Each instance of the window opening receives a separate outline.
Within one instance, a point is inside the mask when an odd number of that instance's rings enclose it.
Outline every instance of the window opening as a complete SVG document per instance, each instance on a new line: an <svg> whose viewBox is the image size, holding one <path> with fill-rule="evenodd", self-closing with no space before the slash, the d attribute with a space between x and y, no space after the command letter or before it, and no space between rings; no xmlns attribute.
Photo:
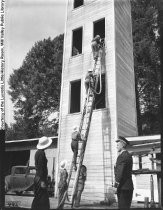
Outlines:
<svg viewBox="0 0 163 210"><path fill-rule="evenodd" d="M75 30L74 29L73 34L72 49L72 56L74 56L82 53L82 28L79 28Z"/></svg>
<svg viewBox="0 0 163 210"><path fill-rule="evenodd" d="M74 0L74 9L83 5L83 0Z"/></svg>
<svg viewBox="0 0 163 210"><path fill-rule="evenodd" d="M102 84L102 90L100 94L96 94L95 97L94 109L99 109L104 108L106 107L105 103L106 105L105 100L105 74L102 74L101 76L102 82L101 80ZM100 89L100 82L98 82L97 91L98 93Z"/></svg>
<svg viewBox="0 0 163 210"><path fill-rule="evenodd" d="M75 81L71 82L71 94L70 98L71 96L70 101L70 113L73 113L80 112L80 106L81 90L81 80L77 80L79 81Z"/></svg>
<svg viewBox="0 0 163 210"><path fill-rule="evenodd" d="M94 30L93 39L96 35L100 35L100 36L103 40L105 37L105 18L102 19L94 22Z"/></svg>

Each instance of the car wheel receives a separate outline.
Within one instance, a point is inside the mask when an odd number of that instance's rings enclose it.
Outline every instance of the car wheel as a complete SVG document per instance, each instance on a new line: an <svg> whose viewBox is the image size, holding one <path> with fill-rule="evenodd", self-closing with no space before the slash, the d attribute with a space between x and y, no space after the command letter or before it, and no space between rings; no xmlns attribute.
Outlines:
<svg viewBox="0 0 163 210"><path fill-rule="evenodd" d="M16 195L20 195L18 196L22 195L23 192L21 191L15 191Z"/></svg>

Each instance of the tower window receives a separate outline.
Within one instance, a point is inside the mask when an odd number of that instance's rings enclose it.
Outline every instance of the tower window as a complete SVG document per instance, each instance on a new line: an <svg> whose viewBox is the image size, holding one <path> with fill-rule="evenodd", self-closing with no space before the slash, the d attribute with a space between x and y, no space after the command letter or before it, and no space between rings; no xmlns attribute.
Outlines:
<svg viewBox="0 0 163 210"><path fill-rule="evenodd" d="M100 36L103 40L105 37L105 18L104 18L102 19L101 19L97 21L94 22L94 32L93 36L95 37L96 35L100 35Z"/></svg>
<svg viewBox="0 0 163 210"><path fill-rule="evenodd" d="M79 81L75 81L71 82L71 88L70 103L70 113L73 113L80 112L80 108L81 92L81 80L77 80Z"/></svg>
<svg viewBox="0 0 163 210"><path fill-rule="evenodd" d="M101 93L100 94L96 94L95 97L94 109L99 109L104 108L106 107L105 103L106 105L105 100L105 74L101 75ZM99 80L97 87L97 93L99 93L100 91L100 82Z"/></svg>
<svg viewBox="0 0 163 210"><path fill-rule="evenodd" d="M83 0L74 0L74 9L83 5Z"/></svg>
<svg viewBox="0 0 163 210"><path fill-rule="evenodd" d="M72 56L74 56L82 53L82 26L81 28L75 29L73 32L72 49Z"/></svg>

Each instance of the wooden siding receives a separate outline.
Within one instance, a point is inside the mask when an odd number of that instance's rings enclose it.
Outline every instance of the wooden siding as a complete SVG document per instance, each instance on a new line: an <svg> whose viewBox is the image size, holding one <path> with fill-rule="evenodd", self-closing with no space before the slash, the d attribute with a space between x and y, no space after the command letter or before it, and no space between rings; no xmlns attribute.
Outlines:
<svg viewBox="0 0 163 210"><path fill-rule="evenodd" d="M115 48L115 33L117 33L115 19L115 10L114 0L85 0L83 6L73 9L73 1L69 0L67 8L67 18L64 42L64 50L62 74L62 87L61 92L60 115L59 137L58 144L58 165L61 160L66 159L68 160L68 165L70 165L72 157L71 144L71 136L72 128L75 124L79 125L81 116L81 113L69 114L70 86L70 82L76 80L81 79L81 111L82 111L85 95L84 80L87 70L93 66L93 59L91 49L91 41L93 37L93 22L105 18L105 57L103 65L103 72L105 72L106 84L106 108L93 111L92 119L88 139L84 161L84 163L87 167L88 171L85 189L82 196L90 201L103 200L105 195L106 190L110 187L113 181L113 168L117 155L115 139L117 136L118 129L117 125L117 121L122 119L117 118L120 106L116 107L117 102L120 98L115 96L119 90L116 86L117 84L117 80L121 80L117 74L117 67L119 68L120 61L115 59L117 48ZM72 31L80 27L83 27L82 48L82 54L71 57L72 43ZM123 121L132 125L133 119L128 119ZM130 73L124 71L123 74L128 74L130 79ZM121 113L125 107L123 105ZM130 88L132 87L129 79ZM123 13L124 17L127 14ZM131 54L129 54L130 58L131 59Z"/></svg>
<svg viewBox="0 0 163 210"><path fill-rule="evenodd" d="M118 133L119 135L128 136L137 136L137 126L136 113L135 90L135 83L133 61L133 53L132 34L131 17L130 4L129 0L122 0L124 1L115 0L115 34L116 56L116 71L117 103L117 113Z"/></svg>
<svg viewBox="0 0 163 210"><path fill-rule="evenodd" d="M108 173L109 177L108 178L109 182L108 185L110 184L111 186L112 177L113 171L112 173L111 160L111 141L109 138L110 133L108 132L106 127L108 126L107 123L108 122L107 109L102 109L104 110L94 110L93 112L89 135L83 164L85 164L87 168L87 179L83 196L85 195L89 201L94 199L94 196L91 194L96 192L96 193L100 195L101 196L97 196L98 200L103 200L104 198L104 161L103 152L104 140L110 141L109 142L108 155L108 160L110 167L108 167ZM63 120L62 118L62 123L67 124L63 127L60 138L64 140L60 141L60 156L59 154L60 161L64 159L68 159L68 169L70 166L72 157L71 144L71 134L73 125L78 124L79 124L80 120L80 114L68 114Z"/></svg>

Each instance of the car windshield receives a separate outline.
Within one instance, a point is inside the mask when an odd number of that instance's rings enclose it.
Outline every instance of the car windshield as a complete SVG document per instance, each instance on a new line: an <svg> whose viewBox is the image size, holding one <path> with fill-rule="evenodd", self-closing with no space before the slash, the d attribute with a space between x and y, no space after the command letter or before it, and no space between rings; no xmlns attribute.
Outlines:
<svg viewBox="0 0 163 210"><path fill-rule="evenodd" d="M15 174L25 174L26 172L26 168L15 168Z"/></svg>

